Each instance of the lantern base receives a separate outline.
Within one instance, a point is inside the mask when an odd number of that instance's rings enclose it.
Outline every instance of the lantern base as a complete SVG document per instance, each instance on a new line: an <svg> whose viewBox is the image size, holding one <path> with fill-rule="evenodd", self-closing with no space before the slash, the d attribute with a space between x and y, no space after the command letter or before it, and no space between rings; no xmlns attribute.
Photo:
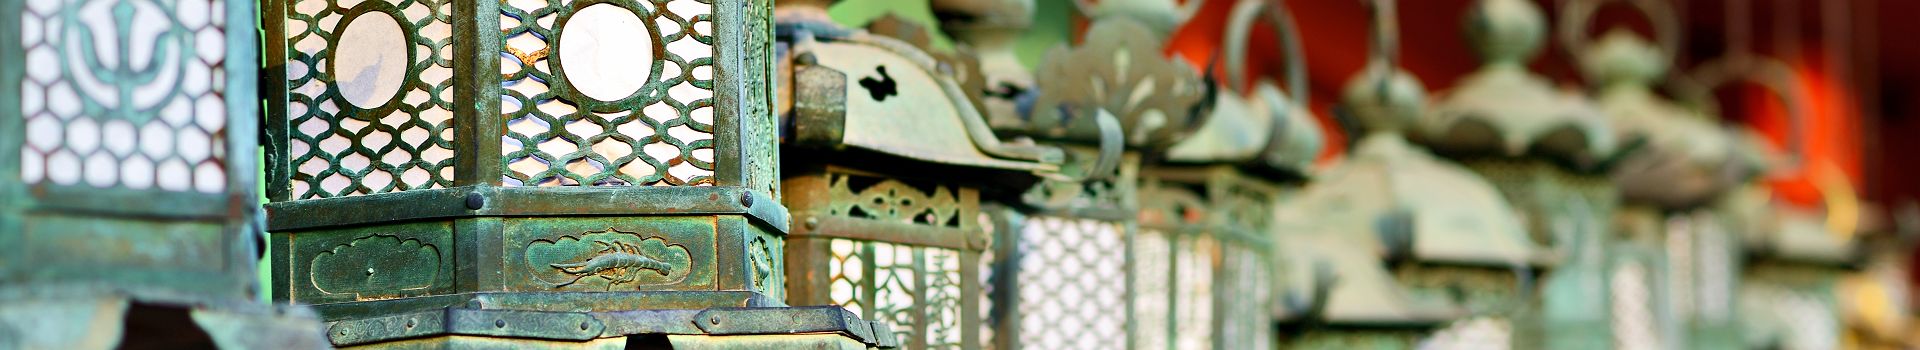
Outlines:
<svg viewBox="0 0 1920 350"><path fill-rule="evenodd" d="M321 335L322 325L305 307L260 305L248 300L234 300L218 307L154 303L118 295L84 293L76 295L18 297L0 300L0 348L53 349L102 349L129 346L164 348L288 349L317 349L328 347Z"/></svg>
<svg viewBox="0 0 1920 350"><path fill-rule="evenodd" d="M505 309L475 297L468 305L337 319L329 318L326 334L333 346L375 348L635 348L669 347L674 348L792 348L796 346L857 349L898 347L896 339L887 324L862 320L839 306L789 307L723 307L699 309L666 309L599 311L538 311L522 309ZM427 305L418 301L400 299L357 303L351 307L364 310L383 310L385 306ZM583 310L594 309L558 300L551 304L538 304L547 308L579 307ZM333 309L341 309L349 305L336 305Z"/></svg>

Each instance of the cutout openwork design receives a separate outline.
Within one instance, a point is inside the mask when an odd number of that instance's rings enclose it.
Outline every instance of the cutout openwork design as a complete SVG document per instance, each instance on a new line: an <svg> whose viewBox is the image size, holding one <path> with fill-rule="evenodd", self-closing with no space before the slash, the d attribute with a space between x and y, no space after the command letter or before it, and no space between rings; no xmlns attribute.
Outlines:
<svg viewBox="0 0 1920 350"><path fill-rule="evenodd" d="M833 261L829 268L830 297L833 302L867 319L890 322L902 344L913 344L924 335L927 349L959 349L962 342L961 311L962 305L960 252L947 249L917 247L879 242L835 239L829 243Z"/></svg>
<svg viewBox="0 0 1920 350"><path fill-rule="evenodd" d="M227 191L227 82L223 59L227 56L224 5L206 0L154 1L82 1L26 0L18 29L24 54L25 77L20 84L20 111L4 115L24 117L25 145L21 150L20 176L24 183L84 186L99 188L215 193Z"/></svg>
<svg viewBox="0 0 1920 350"><path fill-rule="evenodd" d="M290 0L286 2L286 74L289 91L287 108L289 165L292 169L291 199L314 199L452 186L454 176L453 111L453 56L450 0Z"/></svg>
<svg viewBox="0 0 1920 350"><path fill-rule="evenodd" d="M714 184L714 126L713 6L709 0L505 0L501 7L501 111L506 127L502 145L504 186L704 186Z"/></svg>

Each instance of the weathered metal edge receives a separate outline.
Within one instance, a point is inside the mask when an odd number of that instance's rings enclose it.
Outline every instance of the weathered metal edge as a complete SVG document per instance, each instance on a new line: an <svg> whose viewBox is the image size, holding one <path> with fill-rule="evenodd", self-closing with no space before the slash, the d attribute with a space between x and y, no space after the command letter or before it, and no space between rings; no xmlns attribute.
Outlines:
<svg viewBox="0 0 1920 350"><path fill-rule="evenodd" d="M229 212L235 208L229 206L232 194L215 194L191 192L172 192L153 190L105 190L82 185L37 184L27 188L28 195L35 198L33 210L52 210L125 217L140 217L197 220L225 220L234 214Z"/></svg>
<svg viewBox="0 0 1920 350"><path fill-rule="evenodd" d="M726 335L806 334L837 333L870 345L881 347L894 338L888 328L873 329L876 323L862 320L839 306L816 306L812 307L726 308L616 311L608 312L556 312L446 308L328 322L328 338L336 347L441 335L475 335L520 338L581 341L600 338L647 334Z"/></svg>
<svg viewBox="0 0 1920 350"><path fill-rule="evenodd" d="M21 31L13 29L19 27L22 21L24 0L0 0L0 27L7 30L0 30L0 257L8 257L16 256L22 253L17 242L22 223L20 210L33 202L21 192L23 185L20 178L20 153L25 141L24 116L20 115L21 82L24 77L24 49L21 45ZM10 259L0 258L0 262Z"/></svg>
<svg viewBox="0 0 1920 350"><path fill-rule="evenodd" d="M278 231L347 226L409 220L481 217L559 216L706 215L744 215L757 224L783 234L789 230L789 215L785 207L771 198L744 187L724 186L700 187L497 187L483 185L395 192L359 196L266 203L269 230Z"/></svg>
<svg viewBox="0 0 1920 350"><path fill-rule="evenodd" d="M918 246L943 248L966 251L981 251L988 248L988 233L961 229L910 224L802 213L803 224L791 231L790 236L806 236L875 241Z"/></svg>

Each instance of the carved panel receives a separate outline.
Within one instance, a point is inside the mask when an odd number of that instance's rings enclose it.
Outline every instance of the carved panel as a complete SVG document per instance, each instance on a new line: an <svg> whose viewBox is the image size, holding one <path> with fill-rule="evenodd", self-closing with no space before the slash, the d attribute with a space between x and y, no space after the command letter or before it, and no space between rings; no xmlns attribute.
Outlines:
<svg viewBox="0 0 1920 350"><path fill-rule="evenodd" d="M670 243L658 236L648 236L609 228L575 235L564 235L556 239L538 239L529 244L525 255L527 266L537 280L550 284L552 289L601 286L606 290L675 283L687 277L691 258L686 247Z"/></svg>
<svg viewBox="0 0 1920 350"><path fill-rule="evenodd" d="M895 335L910 348L936 349L959 348L969 330L962 326L962 309L966 303L962 287L961 252L953 250L844 239L831 239L829 245L833 256L829 268L829 296L832 302L870 319L891 322Z"/></svg>
<svg viewBox="0 0 1920 350"><path fill-rule="evenodd" d="M423 222L418 223L347 229L300 232L292 235L291 276L283 276L291 281L292 301L315 304L344 301L372 300L443 293L451 291L453 278L452 226L447 222Z"/></svg>
<svg viewBox="0 0 1920 350"><path fill-rule="evenodd" d="M440 248L415 239L402 239L396 236L383 234L374 234L355 239L314 255L311 263L312 269L311 280L316 289L326 294L348 294L359 295L392 290L406 291L430 288L440 272L441 258Z"/></svg>
<svg viewBox="0 0 1920 350"><path fill-rule="evenodd" d="M609 291L632 290L712 290L716 277L716 227L712 217L660 217L646 218L620 217L616 218L537 218L508 220L504 228L508 251L501 266L507 278L506 289L519 291Z"/></svg>
<svg viewBox="0 0 1920 350"><path fill-rule="evenodd" d="M842 216L927 226L958 228L969 226L961 217L962 210L957 189L950 186L915 183L911 184L901 180L849 174L832 174L828 190L829 200L827 211L829 215Z"/></svg>

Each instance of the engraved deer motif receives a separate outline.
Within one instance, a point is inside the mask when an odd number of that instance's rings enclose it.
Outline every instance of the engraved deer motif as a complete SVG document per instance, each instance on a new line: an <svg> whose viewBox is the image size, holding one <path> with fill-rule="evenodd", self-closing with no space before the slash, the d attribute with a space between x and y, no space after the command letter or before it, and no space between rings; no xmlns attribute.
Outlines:
<svg viewBox="0 0 1920 350"><path fill-rule="evenodd" d="M563 264L557 263L548 265L574 277L571 281L555 285L554 289L574 284L587 277L600 277L609 280L608 287L609 291L614 285L637 281L637 273L646 270L651 270L662 276L668 275L671 265L642 254L639 247L632 243L596 241L595 244L603 247L596 256L582 262Z"/></svg>

